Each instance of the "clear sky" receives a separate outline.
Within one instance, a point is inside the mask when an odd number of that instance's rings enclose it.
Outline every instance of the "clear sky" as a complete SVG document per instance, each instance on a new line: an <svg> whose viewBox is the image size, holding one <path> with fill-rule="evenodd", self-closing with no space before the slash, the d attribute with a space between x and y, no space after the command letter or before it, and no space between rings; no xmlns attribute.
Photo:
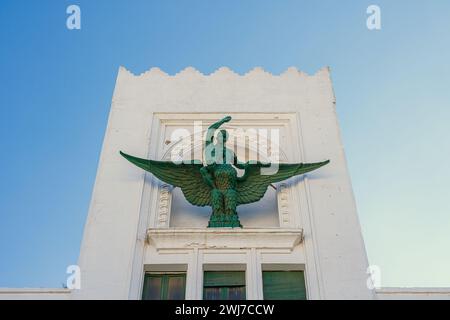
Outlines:
<svg viewBox="0 0 450 320"><path fill-rule="evenodd" d="M292 65L312 75L323 66L330 66L337 100L337 110L370 264L381 266L382 284L386 286L450 286L450 125L450 2L446 0L422 1L260 1L123 1L119 0L49 1L0 0L0 138L3 155L0 160L0 287L61 287L66 280L66 266L76 264L116 77L120 64L137 74L156 65L171 75L190 65L209 74L221 66L228 66L240 74L258 65L276 75ZM369 31L366 26L366 9L371 3L381 7L381 31ZM68 30L66 9L72 3L81 7L81 30Z"/></svg>

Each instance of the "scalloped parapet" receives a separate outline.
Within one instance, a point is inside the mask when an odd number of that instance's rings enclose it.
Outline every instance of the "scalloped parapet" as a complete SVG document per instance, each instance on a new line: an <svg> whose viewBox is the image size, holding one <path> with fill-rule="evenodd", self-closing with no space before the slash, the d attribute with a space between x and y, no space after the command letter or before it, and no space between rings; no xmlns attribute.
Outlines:
<svg viewBox="0 0 450 320"><path fill-rule="evenodd" d="M181 70L173 75L171 75L157 67L151 67L150 69L139 74L136 74L129 70L125 67L121 65L120 70L136 77L155 76L177 77L188 76L198 76L209 77L224 76L247 77L264 75L276 77L303 76L315 76L321 73L329 73L330 68L327 66L322 68L318 70L313 74L309 74L293 66L289 67L284 71L277 75L267 71L261 67L255 67L251 69L243 74L240 74L225 66L219 68L209 74L205 74L195 68L191 66L185 68Z"/></svg>
<svg viewBox="0 0 450 320"><path fill-rule="evenodd" d="M183 111L198 112L219 112L225 110L229 112L241 112L255 103L254 99L258 100L258 112L291 112L301 105L305 108L312 108L317 109L321 103L311 102L317 98L324 99L334 105L335 98L331 83L330 68L325 66L311 75L291 66L281 73L276 75L269 72L260 67L255 67L242 75L224 66L206 75L193 67L188 67L172 75L156 67L152 67L147 71L136 75L121 65L119 69L113 101L113 109L129 108L147 110L150 104L160 112L179 112Z"/></svg>

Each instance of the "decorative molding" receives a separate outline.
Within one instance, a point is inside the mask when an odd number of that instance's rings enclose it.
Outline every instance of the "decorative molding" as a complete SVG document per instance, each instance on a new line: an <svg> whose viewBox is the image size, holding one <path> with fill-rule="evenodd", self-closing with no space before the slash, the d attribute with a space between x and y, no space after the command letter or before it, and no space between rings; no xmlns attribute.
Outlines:
<svg viewBox="0 0 450 320"><path fill-rule="evenodd" d="M165 249L192 249L196 248L205 249L249 249L253 248L260 249L287 249L292 250L303 241L303 229L287 229L275 228L253 229L223 228L197 229L186 229L182 228L160 229L156 228L147 230L147 242L158 250Z"/></svg>
<svg viewBox="0 0 450 320"><path fill-rule="evenodd" d="M171 186L167 185L168 184L164 184L159 187L159 195L158 212L157 227L160 228L168 228L169 226L170 217L171 199Z"/></svg>
<svg viewBox="0 0 450 320"><path fill-rule="evenodd" d="M290 217L289 202L289 189L287 184L286 183L282 183L277 186L278 192L277 197L278 203L279 221L280 227L284 227L289 226L291 221Z"/></svg>
<svg viewBox="0 0 450 320"><path fill-rule="evenodd" d="M246 137L246 141L245 148L253 144L258 146L258 150L251 148L250 151L264 150L268 146L267 154L271 157L277 157L279 162L284 163L289 163L289 157L280 145L271 141L270 131L266 139L258 139L259 135L245 135L247 127L252 125L257 126L262 126L269 125L272 127L278 127L288 136L291 124L296 120L296 116L294 112L274 113L251 113L243 112L239 113L233 112L230 113L236 120L237 124L234 126L224 126L226 129L230 128L234 130L230 136L237 139L234 146L243 147L239 138ZM195 135L193 133L183 139L165 144L166 139L165 132L166 128L170 126L175 127L180 126L180 127L192 125L192 121L210 121L222 116L220 113L173 113L159 112L154 115L157 123L161 128L160 139L157 144L159 147L158 159L169 161L174 147L189 140L189 144ZM156 205L153 222L146 227L153 228L168 228L171 226L170 221L172 210L171 206L172 196L171 187L169 190L168 201L164 201L164 190L160 188L158 191L159 200ZM280 227L291 228L297 226L291 212L286 211L290 209L295 209L292 203L292 195L290 190L284 190L283 195L283 202L278 195L278 205L277 212L274 212L278 217ZM203 140L200 144L196 144L192 149L187 147L183 148L185 154L191 155L192 150L199 148L203 148ZM260 157L262 154L264 160L268 160L267 155L259 153ZM201 136L206 135L206 129L201 131ZM283 216L281 213L281 208L280 203L283 203ZM269 148L274 145L276 148Z"/></svg>

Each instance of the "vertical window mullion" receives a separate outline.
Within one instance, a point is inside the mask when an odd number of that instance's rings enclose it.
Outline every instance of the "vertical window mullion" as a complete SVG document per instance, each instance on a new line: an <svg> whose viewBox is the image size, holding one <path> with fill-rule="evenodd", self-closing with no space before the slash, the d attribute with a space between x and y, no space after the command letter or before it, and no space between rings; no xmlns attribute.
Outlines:
<svg viewBox="0 0 450 320"><path fill-rule="evenodd" d="M162 279L161 294L161 300L167 300L168 292L168 275L162 275Z"/></svg>

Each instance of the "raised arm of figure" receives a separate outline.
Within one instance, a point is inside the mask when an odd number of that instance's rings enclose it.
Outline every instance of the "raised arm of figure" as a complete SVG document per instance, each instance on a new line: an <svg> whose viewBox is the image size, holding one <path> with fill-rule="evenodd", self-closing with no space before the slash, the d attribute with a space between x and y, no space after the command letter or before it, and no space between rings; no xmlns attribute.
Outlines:
<svg viewBox="0 0 450 320"><path fill-rule="evenodd" d="M231 116L227 116L211 125L208 129L205 141L204 152L204 162L208 165L214 163L214 148L213 141L215 132L223 123L228 122L231 120Z"/></svg>
<svg viewBox="0 0 450 320"><path fill-rule="evenodd" d="M207 167L202 167L200 170L200 172L204 181L211 189L215 189L216 187L213 179L212 176Z"/></svg>
<svg viewBox="0 0 450 320"><path fill-rule="evenodd" d="M232 118L229 116L227 116L211 125L208 129L205 142L205 147L209 146L213 141L213 138L216 130L223 124L230 121Z"/></svg>

